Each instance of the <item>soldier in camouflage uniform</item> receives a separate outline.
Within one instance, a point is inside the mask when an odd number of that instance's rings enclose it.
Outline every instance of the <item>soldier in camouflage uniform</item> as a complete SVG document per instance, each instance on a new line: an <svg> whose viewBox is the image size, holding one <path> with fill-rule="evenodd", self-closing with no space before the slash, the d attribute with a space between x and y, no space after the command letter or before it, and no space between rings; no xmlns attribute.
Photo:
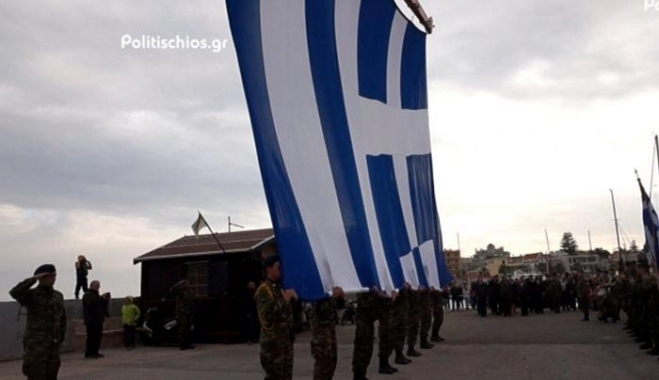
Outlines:
<svg viewBox="0 0 659 380"><path fill-rule="evenodd" d="M255 300L261 325L260 344L261 348L260 358L261 364L266 373L265 380L288 380L292 379L294 357L293 352L293 344L295 337L293 329L293 321L291 301L297 299L297 294L293 289L283 290L280 285L281 274L279 255L267 256L263 261L263 265L266 272L266 281L258 287L255 293Z"/></svg>
<svg viewBox="0 0 659 380"><path fill-rule="evenodd" d="M428 340L432 323L432 302L431 298L430 289L425 287L421 287L419 291L420 319L420 328L419 332L420 340L420 348L425 349L430 349L434 347Z"/></svg>
<svg viewBox="0 0 659 380"><path fill-rule="evenodd" d="M399 371L389 364L389 358L393 350L393 346L394 336L393 327L394 299L396 295L394 293L394 297L381 297L379 304L379 324L378 329L379 347L379 351L378 355L379 359L379 368L378 370L380 374L391 374Z"/></svg>
<svg viewBox="0 0 659 380"><path fill-rule="evenodd" d="M375 333L374 323L378 319L379 305L383 296L379 290L372 288L369 292L359 293L357 296L357 308L355 318L355 334L352 365L354 380L366 380L366 373L372 357L373 351L373 344Z"/></svg>
<svg viewBox="0 0 659 380"><path fill-rule="evenodd" d="M444 294L449 294L448 293L448 288L446 288L446 293L441 289L431 289L431 294L432 314L433 320L432 327L432 331L430 340L433 342L441 342L445 340L445 339L439 336L439 332L443 323L444 319Z"/></svg>
<svg viewBox="0 0 659 380"><path fill-rule="evenodd" d="M66 328L66 316L63 296L60 292L53 289L56 278L56 269L51 263L38 267L33 276L17 284L8 294L27 309L27 323L24 338L24 359L22 369L24 375L30 380L56 380L61 363L59 351L65 336ZM40 284L34 289L30 289L36 282Z"/></svg>
<svg viewBox="0 0 659 380"><path fill-rule="evenodd" d="M317 301L312 305L310 321L312 335L311 344L311 352L315 360L313 378L315 380L330 380L333 378L337 364L337 342L336 337L337 309L337 299L343 297L343 290L339 286L333 289L332 296L323 300Z"/></svg>
<svg viewBox="0 0 659 380"><path fill-rule="evenodd" d="M188 280L184 279L175 284L170 290L171 294L175 296L175 314L177 325L178 345L181 350L194 349L195 347L192 343L192 338L191 334L192 322L194 315L194 295L193 291L188 284Z"/></svg>
<svg viewBox="0 0 659 380"><path fill-rule="evenodd" d="M409 323L408 319L409 311L409 307L410 287L409 283L405 283L394 300L393 323L393 347L395 351L395 363L403 365L409 364L412 361L404 356L403 351L407 335Z"/></svg>
<svg viewBox="0 0 659 380"><path fill-rule="evenodd" d="M643 344L638 348L645 350L653 348L653 337L656 333L657 328L655 322L658 308L657 305L658 301L657 292L657 286L654 277L645 271L642 277L642 298L644 301L641 305L641 326L638 342Z"/></svg>
<svg viewBox="0 0 659 380"><path fill-rule="evenodd" d="M409 310L408 319L407 346L408 344L407 356L418 357L422 354L414 349L419 335L420 315L420 306L419 291L410 289L409 296Z"/></svg>

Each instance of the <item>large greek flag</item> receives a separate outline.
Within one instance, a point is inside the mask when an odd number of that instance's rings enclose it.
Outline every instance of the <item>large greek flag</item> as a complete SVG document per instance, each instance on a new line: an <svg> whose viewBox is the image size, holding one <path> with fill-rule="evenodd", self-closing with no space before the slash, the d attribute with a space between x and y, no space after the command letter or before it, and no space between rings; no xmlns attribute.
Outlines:
<svg viewBox="0 0 659 380"><path fill-rule="evenodd" d="M644 231L645 231L646 245L649 251L649 255L653 265L657 268L657 262L659 251L659 219L650 199L643 186L639 178L638 180L642 197L642 208Z"/></svg>
<svg viewBox="0 0 659 380"><path fill-rule="evenodd" d="M227 0L227 8L255 138L259 163L283 268L285 287L294 287L302 299L319 299L337 285L351 292L375 286L387 290L398 288L405 282L418 286L439 286L451 280L443 255L439 221L435 199L429 134L425 50L426 36L401 14L392 0Z"/></svg>

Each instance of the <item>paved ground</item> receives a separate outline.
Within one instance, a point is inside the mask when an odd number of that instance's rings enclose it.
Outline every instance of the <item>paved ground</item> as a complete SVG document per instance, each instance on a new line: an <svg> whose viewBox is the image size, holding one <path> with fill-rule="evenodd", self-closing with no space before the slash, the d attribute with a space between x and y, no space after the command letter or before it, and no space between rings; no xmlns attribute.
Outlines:
<svg viewBox="0 0 659 380"><path fill-rule="evenodd" d="M524 318L518 316L509 318L495 317L479 318L471 310L457 313L448 313L442 335L448 340L431 350L423 351L424 355L409 365L399 367L400 373L393 375L377 375L376 358L371 363L369 378L394 380L411 379L419 380L424 379L524 379L545 380L554 379L659 380L659 363L655 357L650 357L634 346L619 324L606 324L598 322L580 322L578 313L549 314ZM204 380L217 379L254 380L263 378L258 359L258 345L200 345L196 350L182 352L176 349L141 347L132 352L116 349L104 351L106 358L95 361L86 361L78 354L64 354L59 380ZM350 367L354 327L339 327L339 364L335 380L351 379ZM313 362L310 355L309 333L300 334L295 347L295 379L311 379ZM21 379L19 362L0 363L0 380Z"/></svg>

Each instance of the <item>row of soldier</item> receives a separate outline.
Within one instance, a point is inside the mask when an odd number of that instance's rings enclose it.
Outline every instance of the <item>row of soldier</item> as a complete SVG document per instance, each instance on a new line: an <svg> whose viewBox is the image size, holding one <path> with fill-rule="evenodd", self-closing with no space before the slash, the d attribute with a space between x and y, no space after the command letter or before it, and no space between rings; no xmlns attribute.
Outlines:
<svg viewBox="0 0 659 380"><path fill-rule="evenodd" d="M545 308L557 314L562 311L577 310L577 299L580 305L584 305L586 301L586 289L589 280L584 277L582 273L564 273L563 275L551 274L546 277L542 276L523 276L516 279L512 279L505 276L494 276L491 280L486 282L481 274L476 282L471 285L470 297L481 318L487 316L488 306L492 315L510 316L516 314L519 306L522 316L526 316L531 313L538 314L544 314ZM587 315L583 318L587 320Z"/></svg>
<svg viewBox="0 0 659 380"><path fill-rule="evenodd" d="M444 340L439 334L443 321L443 304L449 292L424 288L415 291L407 283L400 291L387 294L375 288L357 295L356 324L352 365L354 380L365 380L374 349L375 322L378 321L378 373L391 374L399 371L389 363L393 354L395 364L406 365L412 362L411 358L423 355L415 348L432 349L434 342L440 342ZM257 289L254 296L261 326L261 345L260 362L266 374L265 380L291 379L294 365L293 345L295 338L291 302L298 298L294 289L281 289L281 266L278 256L271 256L264 259L265 280ZM311 350L315 361L313 379L318 380L328 380L333 378L338 361L336 336L337 312L337 301L345 296L341 287L335 287L330 297L312 303L310 323L312 333Z"/></svg>
<svg viewBox="0 0 659 380"><path fill-rule="evenodd" d="M609 302L604 303L601 317L608 317L612 308L614 314L617 309L622 308L627 315L627 320L624 328L636 343L640 343L639 349L648 350L649 355L659 355L659 293L656 276L649 273L648 268L641 266L631 266L614 281L614 285L609 290L609 295L612 291L616 296Z"/></svg>

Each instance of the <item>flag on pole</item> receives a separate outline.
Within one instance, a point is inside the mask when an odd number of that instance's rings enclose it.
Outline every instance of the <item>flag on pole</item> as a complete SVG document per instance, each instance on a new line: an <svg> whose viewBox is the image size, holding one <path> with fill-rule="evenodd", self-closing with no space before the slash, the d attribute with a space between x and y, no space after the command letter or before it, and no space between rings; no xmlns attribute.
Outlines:
<svg viewBox="0 0 659 380"><path fill-rule="evenodd" d="M208 228L210 231L210 228L206 222L204 218L200 212L198 212L198 216L197 220L193 223L191 227L193 232L194 232L195 236L199 236L199 231L204 228Z"/></svg>
<svg viewBox="0 0 659 380"><path fill-rule="evenodd" d="M659 219L650 199L643 186L640 179L638 179L642 197L642 210L643 220L646 242L646 246L649 251L650 257L655 268L657 268L657 262L659 251Z"/></svg>
<svg viewBox="0 0 659 380"><path fill-rule="evenodd" d="M284 286L295 288L302 299L312 300L322 298L335 286L341 286L347 291L357 291L375 286L385 290L400 288L406 281L413 286L441 287L452 280L444 259L438 212L435 199L429 128L426 69L426 36L401 13L393 0L225 0L253 129L261 173L283 269Z"/></svg>

